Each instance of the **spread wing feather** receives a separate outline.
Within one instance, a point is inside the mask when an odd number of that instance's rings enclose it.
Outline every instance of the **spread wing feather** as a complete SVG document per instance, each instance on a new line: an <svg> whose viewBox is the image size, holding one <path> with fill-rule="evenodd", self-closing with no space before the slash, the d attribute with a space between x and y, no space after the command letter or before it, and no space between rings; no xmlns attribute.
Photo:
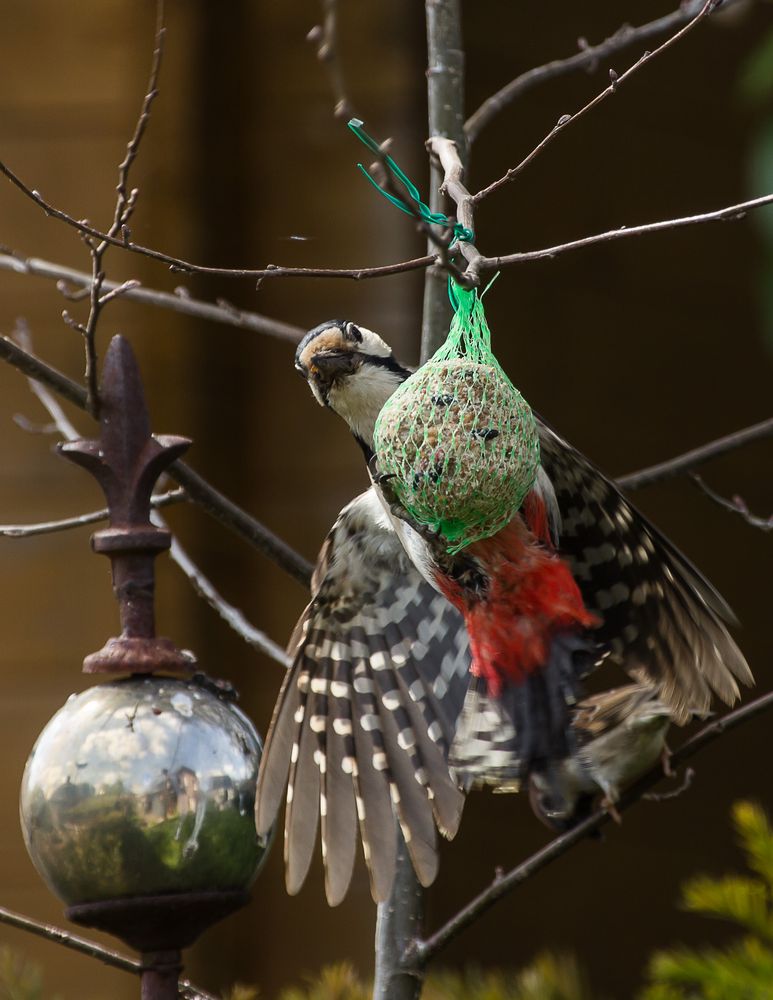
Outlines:
<svg viewBox="0 0 773 1000"><path fill-rule="evenodd" d="M419 879L429 885L437 871L436 823L449 836L458 828L463 799L448 770L447 755L467 686L469 662L468 640L461 617L412 567L372 491L360 495L342 511L323 546L312 581L312 599L295 628L289 647L292 663L279 695L265 745L258 785L256 820L259 833L272 826L286 792L285 847L288 892L300 890L313 855L317 827L320 823L328 900L333 905L342 899L350 883L358 828L375 900L387 897L394 876L396 820L400 825Z"/></svg>
<svg viewBox="0 0 773 1000"><path fill-rule="evenodd" d="M727 604L695 567L594 466L543 423L539 423L542 464L553 485L561 516L560 553L566 558L581 589L587 607L599 615L603 623L596 637L608 646L611 660L637 680L654 687L680 724L689 720L693 713L706 713L713 693L730 705L739 697L738 682L749 685L754 681L747 663L725 626L735 620Z"/></svg>

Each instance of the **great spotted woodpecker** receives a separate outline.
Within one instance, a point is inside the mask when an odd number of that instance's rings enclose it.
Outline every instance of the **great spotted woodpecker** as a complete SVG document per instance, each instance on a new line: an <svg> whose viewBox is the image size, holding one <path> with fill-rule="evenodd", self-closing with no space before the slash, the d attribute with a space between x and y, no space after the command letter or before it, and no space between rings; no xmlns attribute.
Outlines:
<svg viewBox="0 0 773 1000"><path fill-rule="evenodd" d="M730 705L738 696L737 680L751 684L750 669L722 623L733 619L725 602L689 562L623 498L612 483L541 421L541 470L521 513L498 535L448 558L445 547L397 512L386 483L378 482L343 511L322 550L309 604L290 643L293 660L272 720L259 781L257 815L260 832L272 824L289 777L285 830L288 889L297 892L308 868L320 815L329 901L341 899L350 879L358 820L375 899L385 898L394 868L394 845L382 822L395 810L420 881L429 884L438 870L432 819L450 836L460 821L461 798L448 778L446 754L462 787L483 784L505 787L528 776L536 809L557 823L576 814L581 797L601 788L612 803L616 780L630 780L629 773L606 780L604 767L582 764L581 781L569 780L575 753L590 742L581 736L583 709L574 709L581 677L604 655L649 689L646 700L658 699L676 723L707 711L713 692ZM385 400L409 374L377 333L337 319L314 328L299 345L295 364L319 402L344 418L372 467L374 422ZM439 594L451 599L467 621L473 650L471 679L466 676L470 660L461 617ZM620 728L623 717L612 713L592 740ZM631 695L620 704L636 707Z"/></svg>

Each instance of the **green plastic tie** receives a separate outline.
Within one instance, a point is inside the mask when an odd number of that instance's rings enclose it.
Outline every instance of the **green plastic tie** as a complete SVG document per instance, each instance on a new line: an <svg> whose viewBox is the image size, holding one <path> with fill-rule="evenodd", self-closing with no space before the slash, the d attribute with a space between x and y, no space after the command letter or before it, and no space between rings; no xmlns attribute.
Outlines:
<svg viewBox="0 0 773 1000"><path fill-rule="evenodd" d="M362 121L354 118L348 122L348 127L362 143L381 158L392 174L405 188L413 204L383 189L368 171L361 162L357 167L378 192L397 208L415 218L418 217L428 224L437 225L452 229L455 241L464 242L473 242L474 234L472 230L457 222L452 225L451 220L444 213L434 212L422 201L419 190L390 155L384 152L376 141L364 130Z"/></svg>

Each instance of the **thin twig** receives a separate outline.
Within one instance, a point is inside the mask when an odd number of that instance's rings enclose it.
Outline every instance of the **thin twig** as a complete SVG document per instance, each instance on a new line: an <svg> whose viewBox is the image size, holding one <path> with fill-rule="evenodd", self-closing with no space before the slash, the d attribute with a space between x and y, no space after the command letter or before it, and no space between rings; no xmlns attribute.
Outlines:
<svg viewBox="0 0 773 1000"><path fill-rule="evenodd" d="M709 487L699 475L691 474L689 478L706 496L723 509L740 516L746 523L755 528L765 531L773 531L773 514L764 519L752 513L743 498L736 495L729 499L717 493Z"/></svg>
<svg viewBox="0 0 773 1000"><path fill-rule="evenodd" d="M189 580L197 594L209 603L235 632L245 641L286 668L291 664L284 650L264 633L249 622L241 611L226 601L202 571L189 556L171 531L170 556ZM52 393L38 381L29 378L30 387L54 421L57 431L66 441L74 441L81 436L67 418ZM169 530L169 526L159 511L160 507L187 497L185 490L179 489L151 499L152 510L151 519L157 526ZM62 522L48 522L48 531L90 523L108 517L108 511L104 510ZM39 534L44 532L27 528L25 534ZM0 535L7 533L0 525ZM35 525L34 529L40 529L42 525Z"/></svg>
<svg viewBox="0 0 773 1000"><path fill-rule="evenodd" d="M137 279L131 279L121 283L111 283L115 286L105 291L100 297L100 306L103 307L110 302L136 288L141 284ZM101 288L104 289L108 283L104 279L101 284Z"/></svg>
<svg viewBox="0 0 773 1000"><path fill-rule="evenodd" d="M622 227L537 250L520 252L494 257L481 257L477 264L481 271L496 270L504 266L554 258L560 254L604 242L702 223L740 219L749 211L773 203L773 194L769 194L709 212L630 227ZM394 275L431 267L439 262L438 255L434 253L393 264L353 269L348 269L268 266L259 270L204 267L184 262L131 243L125 245L115 241L111 244L172 264L175 269L192 273L262 280L268 278L314 278L364 280ZM106 234L80 223L44 203L48 213L103 240ZM145 289L137 289L126 293L126 298L151 299ZM163 304L161 297L167 293L154 293L160 298L152 304ZM8 173L7 168L0 161L0 173ZM21 188L28 194L33 193L20 183ZM34 200L43 205L38 195ZM212 314L211 318L219 319L223 318ZM180 311L190 311L180 307Z"/></svg>
<svg viewBox="0 0 773 1000"><path fill-rule="evenodd" d="M619 75L610 69L610 84L575 113L562 115L556 124L538 144L518 165L509 169L507 173L475 194L473 201L477 204L510 182L546 148L568 125L577 121L597 105L613 94L636 72L659 55L677 43L714 10L721 0L705 0L698 13L684 26L651 52L645 52L629 69Z"/></svg>
<svg viewBox="0 0 773 1000"><path fill-rule="evenodd" d="M345 122L355 116L354 108L347 95L338 44L338 0L322 0L323 16L322 24L314 26L307 36L307 40L316 46L317 57L326 69L330 82L334 98L334 117Z"/></svg>
<svg viewBox="0 0 773 1000"><path fill-rule="evenodd" d="M520 252L494 257L481 256L476 262L479 271L489 271L512 265L554 258L563 253L605 242L703 223L741 219L749 211L773 203L773 193L708 212L629 227L622 227L537 250ZM152 250L144 255L181 265L176 269L235 278L244 277L261 280L269 277L290 278L335 278L361 280L382 277L432 267L440 262L439 255L435 253L389 265L357 269L297 268L273 266L260 270L205 268L168 258ZM141 288L126 291L126 297L150 300L151 294L157 297L156 305L166 304L162 299L165 293L149 293ZM67 218L63 221L74 223L76 228L83 228L104 240L106 235ZM145 254L145 249L132 244L115 244L124 248ZM51 211L58 219L63 215L57 211ZM9 172L0 162L0 172ZM265 332L277 332L264 327ZM211 318L222 319L212 313ZM180 307L180 311L192 311Z"/></svg>
<svg viewBox="0 0 773 1000"><path fill-rule="evenodd" d="M126 227L133 211L138 193L136 189L128 191L129 173L136 158L149 121L152 105L158 94L158 82L163 54L165 31L164 0L157 0L157 16L155 38L148 84L133 134L127 146L126 154L118 169L119 182L116 189L117 195L113 223L109 231L111 237L119 233L127 237Z"/></svg>
<svg viewBox="0 0 773 1000"><path fill-rule="evenodd" d="M43 923L4 907L0 907L0 922L43 938L96 959L111 967L139 975L141 971L141 963L137 960L102 946L97 943L64 930L53 925Z"/></svg>
<svg viewBox="0 0 773 1000"><path fill-rule="evenodd" d="M629 227L623 226L618 228L538 250L521 252L495 257L481 257L478 262L478 266L481 271L497 270L510 265L553 258L566 252L605 242L703 223L742 219L746 212L773 203L773 193L762 196L716 210L698 214Z"/></svg>
<svg viewBox="0 0 773 1000"><path fill-rule="evenodd" d="M601 808L570 831L558 837L506 874L497 876L492 883L427 939L414 942L404 959L407 968L421 968L498 900L564 854L587 836L607 823L612 818L608 812ZM689 759L704 747L731 729L746 722L773 706L773 692L769 692L744 706L712 721L672 754L670 762L675 766ZM665 776L659 763L622 795L615 807L621 813L636 802Z"/></svg>
<svg viewBox="0 0 773 1000"><path fill-rule="evenodd" d="M169 469L169 475L180 485L184 487L190 499L226 527L260 551L289 575L307 589L310 585L313 566L282 539L232 501L219 492L194 470L184 463L177 461Z"/></svg>
<svg viewBox="0 0 773 1000"><path fill-rule="evenodd" d="M617 485L628 490L633 490L678 476L710 460L725 454L753 441L773 436L773 418L761 422L714 440L676 457L641 470L619 477L616 481Z"/></svg>
<svg viewBox="0 0 773 1000"><path fill-rule="evenodd" d="M179 287L172 293L144 287L137 281L120 284L106 279L102 285L104 296L120 288L122 298L143 303L199 318L215 321L236 327L274 336L294 343L301 339L305 331L298 327L253 312L241 310L221 299L217 304L192 298L185 288ZM0 270L7 270L18 274L34 276L56 281L58 289L65 297L71 299L88 292L92 279L90 274L37 258L27 258L11 253L0 253Z"/></svg>
<svg viewBox="0 0 773 1000"><path fill-rule="evenodd" d="M190 500L200 506L218 521L254 546L305 587L309 586L313 567L310 563L266 527L223 495L184 462L176 461L169 469L170 476L185 489ZM28 376L48 386L65 399L81 409L86 410L86 390L54 368L20 347L8 337L0 336L0 359L5 360Z"/></svg>
<svg viewBox="0 0 773 1000"><path fill-rule="evenodd" d="M81 233L127 251L133 252L168 265L173 271L222 277L253 279L259 281L270 278L338 278L360 280L383 277L424 268L435 262L435 255L429 255L393 264L349 269L294 267L286 267L270 264L260 269L221 268L200 265L183 260L134 242L113 237L91 225L75 218L47 201L38 191L29 187L4 162L0 161L0 170L18 189L43 210L45 214L62 222Z"/></svg>
<svg viewBox="0 0 773 1000"><path fill-rule="evenodd" d="M67 518L30 524L7 525L0 525L0 536L12 538L30 537L64 531L101 522L107 520L109 511L106 507L98 510ZM185 492L181 487L151 497L151 505L154 509L182 502L188 499Z"/></svg>
<svg viewBox="0 0 773 1000"><path fill-rule="evenodd" d="M139 976L142 972L142 965L140 961L107 948L95 942L50 924L47 924L6 908L0 906L0 923L22 930L69 949L95 959L110 967ZM181 996L188 997L192 1000L217 1000L210 994L205 992L192 984L186 979L181 979L178 984Z"/></svg>
<svg viewBox="0 0 773 1000"><path fill-rule="evenodd" d="M263 270L237 272L226 269L202 268L195 268L195 273L217 274L228 277L233 276L243 276L255 278L260 281L266 278L335 278L350 279L356 281L384 277L425 268L437 262L437 255L429 254L423 256L392 264L361 268L347 269L301 267L286 267L268 264Z"/></svg>
<svg viewBox="0 0 773 1000"><path fill-rule="evenodd" d="M232 605L225 599L191 558L180 543L176 536L172 535L170 554L172 559L184 573L198 595L210 605L230 627L235 632L248 644L277 662L287 669L290 665L291 661L283 648L276 643L264 632L252 624L239 609ZM151 518L159 527L168 528L168 524L156 511Z"/></svg>
<svg viewBox="0 0 773 1000"><path fill-rule="evenodd" d="M105 238L97 243L89 237L84 238L92 259L92 272L89 290L89 313L85 324L77 323L65 310L63 317L66 323L79 331L83 335L86 355L85 377L87 392L87 410L97 418L100 409L96 345L97 326L101 312L106 305L131 287L130 283L118 286L103 294L103 287L106 277L103 265L103 258L110 244L109 240L121 236L123 242L127 240L130 233L128 225L136 205L139 193L138 189L128 190L129 174L136 157L149 120L152 104L158 93L157 87L163 51L164 29L164 0L157 0L157 19L154 47L148 84L136 124L128 144L124 158L118 167L118 180L113 220Z"/></svg>
<svg viewBox="0 0 773 1000"><path fill-rule="evenodd" d="M473 143L482 131L507 106L535 86L577 70L586 69L591 73L596 70L600 61L617 52L632 45L669 32L690 21L701 9L704 0L689 0L681 5L674 12L637 27L625 24L601 43L590 45L584 40L580 40L581 51L567 58L553 61L522 73L484 101L465 123L465 131L469 143ZM732 5L738 0L724 0L723 9Z"/></svg>
<svg viewBox="0 0 773 1000"><path fill-rule="evenodd" d="M52 419L55 431L69 440L75 440L81 436L65 413L59 401L44 383L28 376L28 383L31 390ZM14 336L19 347L32 355L32 342L30 333L25 320L18 319L15 327ZM88 398L85 405L88 406Z"/></svg>
<svg viewBox="0 0 773 1000"><path fill-rule="evenodd" d="M10 364L25 375L40 381L52 388L60 396L67 401L84 410L86 409L86 390L68 377L20 346L8 336L0 335L0 358Z"/></svg>

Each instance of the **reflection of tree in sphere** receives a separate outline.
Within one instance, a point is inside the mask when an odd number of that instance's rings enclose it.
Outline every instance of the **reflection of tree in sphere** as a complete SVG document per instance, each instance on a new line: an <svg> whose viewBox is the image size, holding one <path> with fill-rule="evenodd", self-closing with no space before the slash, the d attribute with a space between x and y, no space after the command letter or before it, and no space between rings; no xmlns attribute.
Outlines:
<svg viewBox="0 0 773 1000"><path fill-rule="evenodd" d="M98 686L70 698L41 734L29 759L22 784L21 814L26 844L37 869L57 894L69 905L128 896L181 892L243 889L253 880L267 845L255 836L253 799L262 744L254 728L242 711L191 682L151 678L126 680Z"/></svg>

